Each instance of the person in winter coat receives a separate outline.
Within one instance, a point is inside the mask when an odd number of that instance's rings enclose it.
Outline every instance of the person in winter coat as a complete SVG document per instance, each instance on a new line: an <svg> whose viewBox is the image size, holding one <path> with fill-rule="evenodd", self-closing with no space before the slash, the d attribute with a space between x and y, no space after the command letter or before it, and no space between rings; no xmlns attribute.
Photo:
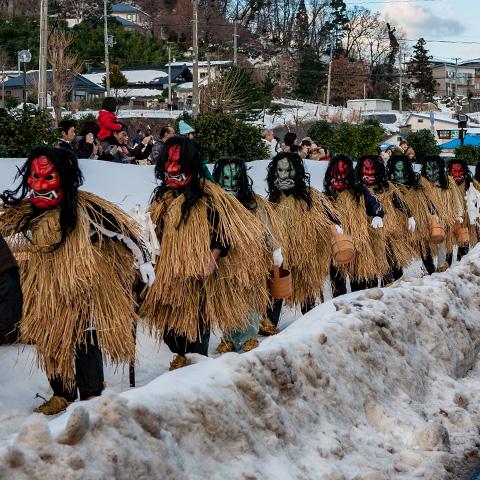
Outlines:
<svg viewBox="0 0 480 480"><path fill-rule="evenodd" d="M63 120L58 124L59 136L56 145L60 148L68 150L76 156L77 152L72 142L75 140L75 124L70 120Z"/></svg>
<svg viewBox="0 0 480 480"><path fill-rule="evenodd" d="M102 108L99 112L97 119L100 130L99 129L98 137L101 142L111 136L113 132L122 130L122 124L118 122L117 118L116 111L118 105L116 100L112 97L106 97L103 102Z"/></svg>
<svg viewBox="0 0 480 480"><path fill-rule="evenodd" d="M16 326L21 319L22 315L22 310L23 300L19 274L18 265L4 238L0 235L0 343L4 343L8 339L8 335L14 331Z"/></svg>
<svg viewBox="0 0 480 480"><path fill-rule="evenodd" d="M185 136L193 140L195 131L193 127L192 127L184 121L180 119L179 124L179 131L180 135Z"/></svg>
<svg viewBox="0 0 480 480"><path fill-rule="evenodd" d="M99 130L98 124L94 121L90 121L85 123L82 127L80 131L80 135L77 139L76 143L77 155L79 159L96 159L100 156L101 152L101 148L100 144L97 139Z"/></svg>
<svg viewBox="0 0 480 480"><path fill-rule="evenodd" d="M268 158L270 159L274 157L275 155L281 151L281 147L279 143L276 138L275 138L272 130L267 129L263 131L262 138L263 143L266 145L268 153Z"/></svg>
<svg viewBox="0 0 480 480"><path fill-rule="evenodd" d="M128 147L127 143L128 139L127 128L125 124L119 124L123 128L119 131L114 131L111 136L101 143L102 153L99 157L99 159L118 163L131 163L135 164L140 161L148 158L152 149L152 137L149 136L144 138L141 143L134 148Z"/></svg>

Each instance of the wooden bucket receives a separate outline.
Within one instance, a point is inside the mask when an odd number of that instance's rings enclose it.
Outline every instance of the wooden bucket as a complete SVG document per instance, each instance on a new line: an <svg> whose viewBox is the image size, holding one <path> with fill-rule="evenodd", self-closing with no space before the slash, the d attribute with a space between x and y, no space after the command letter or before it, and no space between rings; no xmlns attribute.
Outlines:
<svg viewBox="0 0 480 480"><path fill-rule="evenodd" d="M354 257L355 252L353 243L351 237L345 234L341 234L337 232L335 226L332 226L331 230L332 236L331 241L332 251L332 255L336 263L341 264L346 264L351 263Z"/></svg>
<svg viewBox="0 0 480 480"><path fill-rule="evenodd" d="M445 230L442 225L438 222L437 217L434 215L431 216L430 239L433 244L440 244L445 240L445 236L446 236Z"/></svg>
<svg viewBox="0 0 480 480"><path fill-rule="evenodd" d="M292 280L290 271L273 265L273 271L271 272L268 284L271 296L276 299L284 299L289 297L292 293Z"/></svg>
<svg viewBox="0 0 480 480"><path fill-rule="evenodd" d="M469 244L470 238L468 227L465 226L457 221L455 229L455 233L457 245L462 245Z"/></svg>

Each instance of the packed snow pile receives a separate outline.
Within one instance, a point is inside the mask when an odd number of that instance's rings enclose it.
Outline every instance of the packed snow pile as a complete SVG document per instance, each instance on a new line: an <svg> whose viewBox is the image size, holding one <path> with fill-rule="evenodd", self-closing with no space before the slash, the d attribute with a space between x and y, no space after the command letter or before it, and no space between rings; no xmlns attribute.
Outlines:
<svg viewBox="0 0 480 480"><path fill-rule="evenodd" d="M160 376L143 387L70 406L65 414L50 422L35 414L0 452L0 476L9 480L57 478L70 479L278 479L368 480L424 478L428 479L461 478L459 467L476 458L480 444L479 428L480 390L476 361L480 343L480 246L460 263L441 275L400 281L388 288L369 290L341 297L320 305L276 336L268 338L257 349L245 354L230 353L213 360L194 356L195 365Z"/></svg>

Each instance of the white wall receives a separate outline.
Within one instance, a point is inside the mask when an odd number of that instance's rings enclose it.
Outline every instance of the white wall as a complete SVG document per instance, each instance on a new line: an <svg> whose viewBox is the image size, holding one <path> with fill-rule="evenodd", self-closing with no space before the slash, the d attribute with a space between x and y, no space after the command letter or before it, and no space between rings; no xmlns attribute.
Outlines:
<svg viewBox="0 0 480 480"><path fill-rule="evenodd" d="M153 190L156 186L153 166L140 166L114 163L96 160L81 160L79 161L85 180L82 189L89 191L114 202L127 211L137 204L145 207L148 203ZM0 159L0 192L10 188L19 184L13 181L18 167L23 164L24 159ZM266 195L266 168L269 161L261 160L249 163L250 168L249 173L254 182L254 188L257 194ZM308 171L311 175L311 185L323 191L323 178L328 162L322 162L307 160L306 165Z"/></svg>

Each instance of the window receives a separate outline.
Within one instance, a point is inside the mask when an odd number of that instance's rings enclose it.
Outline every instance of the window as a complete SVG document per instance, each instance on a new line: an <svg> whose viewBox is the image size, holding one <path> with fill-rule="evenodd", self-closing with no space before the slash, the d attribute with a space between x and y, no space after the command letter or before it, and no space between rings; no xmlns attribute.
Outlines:
<svg viewBox="0 0 480 480"><path fill-rule="evenodd" d="M422 119L418 119L418 123L422 123L425 121Z"/></svg>

